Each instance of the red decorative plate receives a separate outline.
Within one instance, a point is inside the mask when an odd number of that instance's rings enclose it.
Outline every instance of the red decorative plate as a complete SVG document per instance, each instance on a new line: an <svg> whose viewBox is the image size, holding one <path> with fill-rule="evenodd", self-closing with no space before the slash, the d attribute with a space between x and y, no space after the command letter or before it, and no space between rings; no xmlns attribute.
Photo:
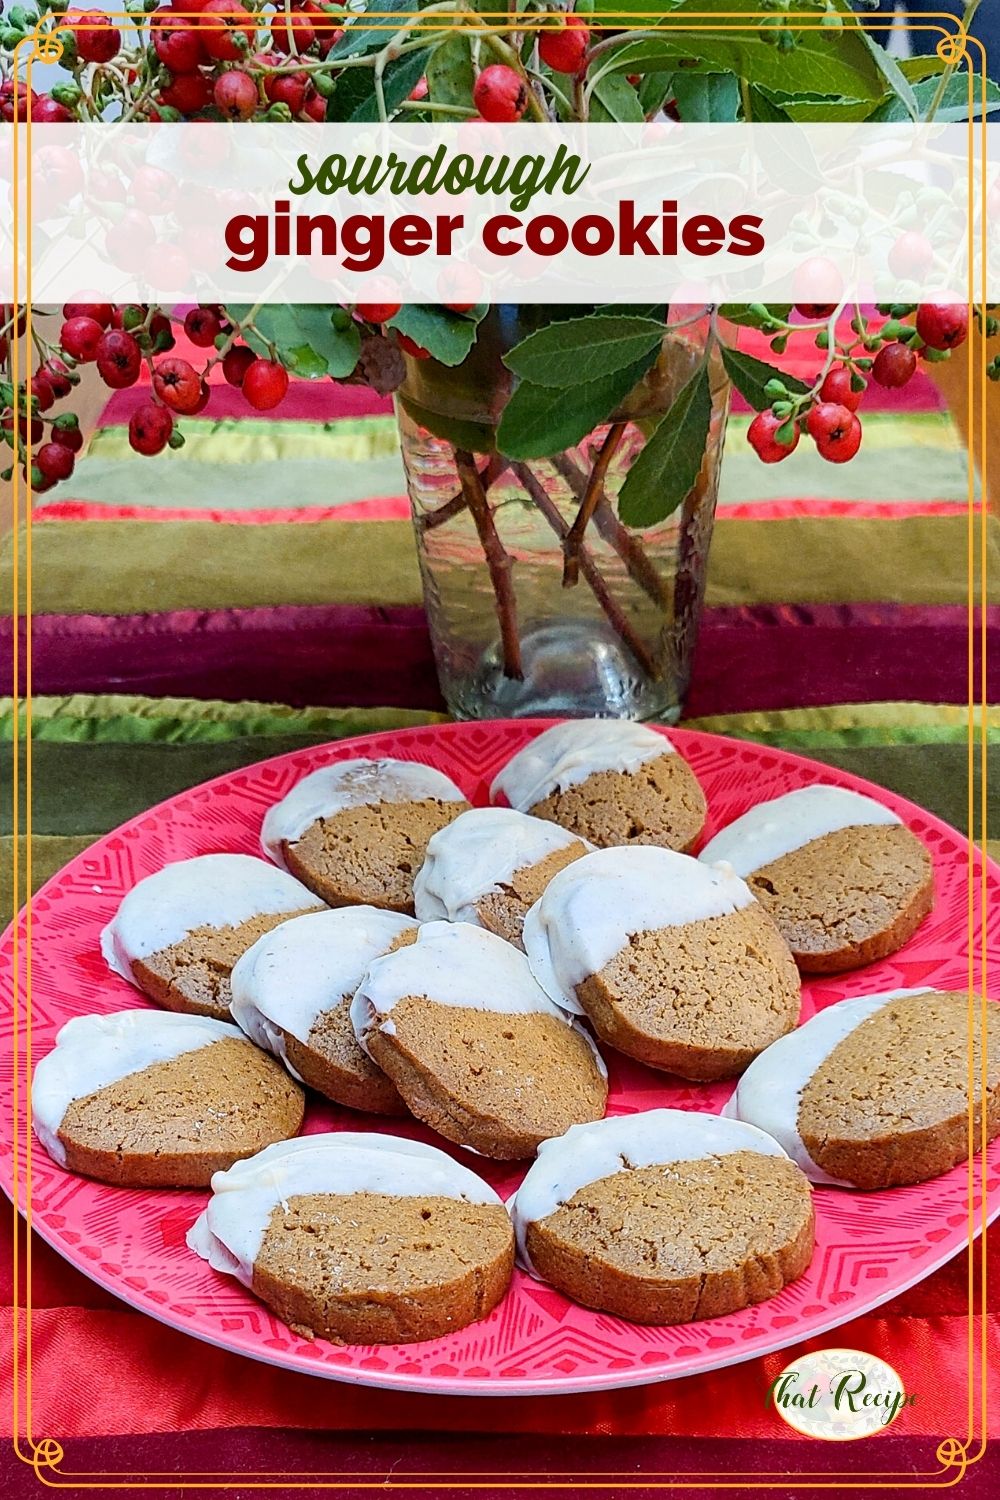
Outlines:
<svg viewBox="0 0 1000 1500"><path fill-rule="evenodd" d="M297 1337L233 1280L216 1273L185 1248L185 1234L206 1201L201 1191L124 1191L72 1176L54 1165L31 1137L32 1225L66 1260L135 1308L206 1341L276 1365L371 1385L438 1393L519 1394L564 1393L641 1384L718 1368L824 1333L868 1311L923 1278L965 1245L969 1221L969 1177L966 1165L926 1184L877 1194L817 1188L817 1247L810 1270L778 1297L736 1315L674 1328L643 1328L575 1305L518 1271L509 1294L489 1319L439 1341L410 1346L341 1347ZM74 1015L142 1005L139 992L107 970L99 952L98 935L131 885L168 861L217 850L256 852L263 811L308 770L357 754L425 761L452 776L475 804L483 804L496 770L543 726L538 720L426 727L365 737L288 754L206 783L147 812L96 843L50 881L34 899L31 1055L47 1053L61 1024ZM849 775L794 755L716 736L677 730L670 733L707 790L711 833L756 802L817 781L857 788L894 807L933 852L937 907L908 945L893 958L843 977L806 984L803 1015L846 997L896 987L965 988L969 891L966 841L924 810ZM690 1086L609 1053L612 1114L666 1105L717 1112L733 1085ZM14 928L0 942L0 1018L5 1042L0 1091L0 1185L12 1195ZM1000 871L987 861L986 963L1000 967ZM313 1098L305 1130L388 1128ZM519 1182L521 1169L465 1156L506 1198ZM23 1020L25 919L19 918L22 1018L17 1027L22 1061L20 1108L24 1112L27 1028ZM1000 1212L1000 1139L991 1148L987 1187L989 1214ZM400 1133L435 1140L421 1125L393 1125ZM19 1200L25 1203L23 1124Z"/></svg>

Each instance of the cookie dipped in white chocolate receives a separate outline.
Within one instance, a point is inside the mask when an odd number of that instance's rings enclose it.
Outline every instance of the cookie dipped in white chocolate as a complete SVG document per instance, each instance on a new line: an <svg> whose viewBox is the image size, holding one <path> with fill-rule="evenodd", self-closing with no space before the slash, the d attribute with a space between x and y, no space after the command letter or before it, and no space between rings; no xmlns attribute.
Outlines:
<svg viewBox="0 0 1000 1500"><path fill-rule="evenodd" d="M405 1108L394 1087L361 1049L353 1033L349 1010L351 1000L370 963L416 934L417 927L411 918L365 906L317 912L289 920L260 938L237 963L231 976L233 1017L257 1044L278 1056L292 1075L341 1105L381 1114L405 1114Z"/></svg>
<svg viewBox="0 0 1000 1500"><path fill-rule="evenodd" d="M58 1031L55 1048L38 1062L33 1076L31 1096L34 1131L49 1154L60 1164L65 1164L65 1150L57 1135L69 1104L156 1063L170 1060L224 1038L238 1038L241 1034L235 1026L207 1018L152 1011L143 1008L106 1014L74 1017Z"/></svg>
<svg viewBox="0 0 1000 1500"><path fill-rule="evenodd" d="M559 825L506 807L473 808L433 835L428 844L424 862L414 882L415 912L420 921L444 920L486 927L511 941L517 940L523 915L558 869L593 847Z"/></svg>
<svg viewBox="0 0 1000 1500"><path fill-rule="evenodd" d="M796 790L757 805L716 834L701 851L698 859L707 864L726 863L743 878L814 841L847 828L899 824L902 820L892 810L871 798L851 790L833 786L817 785Z"/></svg>
<svg viewBox="0 0 1000 1500"><path fill-rule="evenodd" d="M637 934L723 916L754 903L753 895L743 881L726 868L712 869L685 855L657 847L601 849L580 859L555 876L524 920L523 942L534 977L557 1003L578 1014L583 1011L575 989L586 979L601 972Z"/></svg>
<svg viewBox="0 0 1000 1500"><path fill-rule="evenodd" d="M401 1197L446 1197L473 1203L501 1205L501 1200L485 1181L440 1150L429 1145L383 1134L345 1132L310 1135L272 1146L212 1178L212 1198L187 1235L187 1245L217 1270L232 1275L248 1288L252 1284L254 1264L273 1211L299 1194L368 1194Z"/></svg>
<svg viewBox="0 0 1000 1500"><path fill-rule="evenodd" d="M312 824L352 808L425 801L464 802L464 794L445 774L421 763L388 758L372 759L359 758L337 762L306 775L284 798L268 810L262 826L261 840L264 850L279 864L285 864L284 846L296 843Z"/></svg>
<svg viewBox="0 0 1000 1500"><path fill-rule="evenodd" d="M553 793L581 784L594 774L603 771L633 772L650 760L676 752L668 738L641 724L628 720L569 720L544 731L513 757L495 778L491 788L491 801L504 795L512 808L526 812Z"/></svg>
<svg viewBox="0 0 1000 1500"><path fill-rule="evenodd" d="M174 862L139 881L124 898L116 914L101 934L101 950L111 970L140 987L132 965L178 945L195 930L236 928L257 917L290 914L318 907L317 898L294 878L261 859L247 854L207 854Z"/></svg>
<svg viewBox="0 0 1000 1500"><path fill-rule="evenodd" d="M535 1275L526 1247L527 1228L531 1223L544 1221L583 1187L630 1169L707 1159L747 1151L783 1158L785 1153L778 1142L759 1128L705 1113L664 1108L574 1126L562 1136L542 1142L535 1161L508 1206L514 1224L520 1263Z"/></svg>
<svg viewBox="0 0 1000 1500"><path fill-rule="evenodd" d="M357 1038L372 1060L391 1078L410 1111L442 1135L477 1152L502 1160L531 1156L540 1141L582 1120L602 1117L607 1101L607 1072L591 1036L537 984L522 953L493 934L472 925L435 922L420 927L416 942L373 962L352 1003L351 1014Z"/></svg>
<svg viewBox="0 0 1000 1500"><path fill-rule="evenodd" d="M927 988L894 990L847 999L824 1008L790 1034L777 1040L754 1060L743 1075L722 1113L728 1118L752 1124L772 1135L814 1183L851 1186L846 1180L829 1175L812 1159L799 1132L799 1113L803 1092L816 1072L842 1041L890 1002L899 998L935 993Z"/></svg>

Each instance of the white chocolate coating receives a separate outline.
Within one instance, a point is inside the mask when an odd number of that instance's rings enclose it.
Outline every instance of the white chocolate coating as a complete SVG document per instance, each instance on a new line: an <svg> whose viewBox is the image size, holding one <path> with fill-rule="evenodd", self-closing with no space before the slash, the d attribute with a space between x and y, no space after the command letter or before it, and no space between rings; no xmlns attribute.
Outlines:
<svg viewBox="0 0 1000 1500"><path fill-rule="evenodd" d="M700 853L699 859L707 864L728 863L739 876L744 877L824 836L850 827L899 824L902 820L888 808L873 799L851 790L831 786L817 785L796 790L757 805L716 834Z"/></svg>
<svg viewBox="0 0 1000 1500"><path fill-rule="evenodd" d="M830 1054L854 1029L894 998L933 992L926 988L897 990L847 999L825 1008L795 1030L771 1044L751 1062L723 1110L724 1117L749 1123L771 1134L814 1183L851 1186L827 1174L811 1158L798 1132L798 1114L803 1090Z"/></svg>
<svg viewBox="0 0 1000 1500"><path fill-rule="evenodd" d="M68 1105L155 1064L168 1061L223 1039L245 1039L237 1027L211 1018L140 1008L107 1014L76 1017L66 1023L57 1034L55 1048L37 1063L34 1073L31 1092L34 1131L50 1156L62 1166L67 1158L58 1136Z"/></svg>
<svg viewBox="0 0 1000 1500"><path fill-rule="evenodd" d="M101 934L101 950L111 970L133 983L132 962L162 951L183 940L191 931L203 927L221 928L238 925L258 915L287 913L320 906L320 900L289 874L254 856L239 854L209 854L171 863L137 883L123 900L114 917Z"/></svg>
<svg viewBox="0 0 1000 1500"><path fill-rule="evenodd" d="M753 1126L705 1113L664 1108L572 1126L565 1134L542 1142L535 1160L508 1206L516 1232L519 1263L534 1274L525 1246L528 1224L543 1221L584 1187L628 1169L702 1160L748 1150L771 1156L786 1156L779 1142Z"/></svg>
<svg viewBox="0 0 1000 1500"><path fill-rule="evenodd" d="M443 773L421 763L387 758L377 760L358 758L338 762L306 775L284 798L269 809L262 824L261 843L266 853L279 864L283 864L282 843L294 844L314 822L353 807L427 800L449 802L466 800L463 792Z"/></svg>
<svg viewBox="0 0 1000 1500"><path fill-rule="evenodd" d="M503 793L512 808L525 812L554 793L582 783L595 773L605 771L635 772L645 762L676 751L667 737L643 725L629 720L591 719L566 721L543 732L508 762L495 779L491 788L491 801Z"/></svg>
<svg viewBox="0 0 1000 1500"><path fill-rule="evenodd" d="M575 987L604 968L625 947L631 935L729 914L754 902L750 888L726 867L709 867L686 855L653 846L606 848L587 855L559 871L525 917L522 939L534 977L557 1003L579 1014L582 1009L575 995Z"/></svg>
<svg viewBox="0 0 1000 1500"><path fill-rule="evenodd" d="M235 1021L257 1045L279 1057L295 1078L299 1076L286 1057L285 1031L304 1044L318 1017L355 992L372 960L386 953L400 935L417 927L411 918L365 905L315 912L287 921L265 934L236 962L231 977L232 998L230 1008Z"/></svg>
<svg viewBox="0 0 1000 1500"><path fill-rule="evenodd" d="M512 1014L549 1013L569 1025L572 1018L548 996L534 978L523 954L499 937L471 924L434 922L420 926L416 942L372 962L352 1001L351 1018L360 1045L366 1049L367 1038L375 1028L392 1035L391 1010L405 997L425 997L436 1004Z"/></svg>
<svg viewBox="0 0 1000 1500"><path fill-rule="evenodd" d="M187 1246L218 1270L236 1277L244 1286L252 1286L253 1267L274 1209L296 1195L325 1193L342 1195L364 1193L405 1197L430 1196L503 1206L499 1196L481 1179L440 1150L422 1143L375 1133L344 1132L310 1135L269 1146L256 1155L212 1176L212 1198L187 1235Z"/></svg>
<svg viewBox="0 0 1000 1500"><path fill-rule="evenodd" d="M423 864L414 881L414 904L419 921L442 920L480 925L476 909L477 902L487 894L498 890L520 871L542 861L558 851L579 843L589 850L593 846L549 820L534 818L508 807L471 808L430 837Z"/></svg>

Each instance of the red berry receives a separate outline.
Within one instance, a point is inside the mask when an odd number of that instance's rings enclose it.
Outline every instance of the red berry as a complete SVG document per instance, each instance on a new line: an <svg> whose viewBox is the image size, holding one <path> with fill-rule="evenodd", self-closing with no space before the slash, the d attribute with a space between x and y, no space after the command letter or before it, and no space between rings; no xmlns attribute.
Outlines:
<svg viewBox="0 0 1000 1500"><path fill-rule="evenodd" d="M473 303L444 303L446 309L459 314L464 314L470 311L477 304Z"/></svg>
<svg viewBox="0 0 1000 1500"><path fill-rule="evenodd" d="M856 411L861 403L865 390L865 384L858 390L853 389L851 372L845 364L832 367L820 387L819 398L821 402L839 405L852 412Z"/></svg>
<svg viewBox="0 0 1000 1500"><path fill-rule="evenodd" d="M899 236L890 250L888 256L888 265L893 274L901 279L907 278L918 279L927 274L933 264L934 256L933 246L926 236L916 231L908 231Z"/></svg>
<svg viewBox="0 0 1000 1500"><path fill-rule="evenodd" d="M184 325L185 333L189 340L198 347L208 348L214 346L215 340L222 329L222 322L216 310L210 307L198 307L190 310L185 316Z"/></svg>
<svg viewBox="0 0 1000 1500"><path fill-rule="evenodd" d="M318 123L324 122L326 118L326 100L313 90L307 96L302 112L310 119Z"/></svg>
<svg viewBox="0 0 1000 1500"><path fill-rule="evenodd" d="M589 45L590 36L588 27L582 18L570 13L564 19L564 25L557 30L544 30L539 34L538 49L540 58L549 67L559 73L575 75L581 71Z"/></svg>
<svg viewBox="0 0 1000 1500"><path fill-rule="evenodd" d="M9 349L9 342L6 335L0 334L0 362L6 360Z"/></svg>
<svg viewBox="0 0 1000 1500"><path fill-rule="evenodd" d="M233 121L245 121L250 119L255 112L258 102L258 95L256 86L249 74L237 69L231 69L221 74L216 80L213 91L214 103L224 117Z"/></svg>
<svg viewBox="0 0 1000 1500"><path fill-rule="evenodd" d="M968 334L968 307L958 304L923 304L918 309L916 317L916 330L927 346L936 350L950 350L964 343Z"/></svg>
<svg viewBox="0 0 1000 1500"><path fill-rule="evenodd" d="M172 435L174 423L171 414L162 407L150 402L137 409L132 415L129 422L129 442L134 451L147 456L155 455L162 451Z"/></svg>
<svg viewBox="0 0 1000 1500"><path fill-rule="evenodd" d="M6 328L8 324L12 322L14 315L14 305L0 304L0 327ZM16 324L16 333L18 337L23 336L26 330L27 322L27 313L23 310L18 313Z"/></svg>
<svg viewBox="0 0 1000 1500"><path fill-rule="evenodd" d="M816 321L830 318L836 311L836 304L795 303L795 310L802 316L811 321Z"/></svg>
<svg viewBox="0 0 1000 1500"><path fill-rule="evenodd" d="M246 372L257 359L257 355L249 348L243 345L235 345L227 352L222 362L222 368L224 377L229 384L238 388L242 386Z"/></svg>
<svg viewBox="0 0 1000 1500"><path fill-rule="evenodd" d="M104 333L97 347L97 365L99 374L106 384L113 389L124 389L134 384L139 377L141 369L141 353L138 343L131 335L121 330L111 329Z"/></svg>
<svg viewBox="0 0 1000 1500"><path fill-rule="evenodd" d="M872 368L872 377L877 383L886 388L898 388L906 385L915 373L917 366L917 359L913 350L901 342L893 342L883 346L875 357Z"/></svg>
<svg viewBox="0 0 1000 1500"><path fill-rule="evenodd" d="M121 36L108 17L97 11L84 11L68 14L60 25L73 31L78 56L82 61L90 63L108 63L117 55L121 46Z"/></svg>
<svg viewBox="0 0 1000 1500"><path fill-rule="evenodd" d="M191 115L205 108L211 99L211 87L209 81L201 73L192 73L173 77L173 82L161 90L159 98L163 104L176 109L183 115Z"/></svg>
<svg viewBox="0 0 1000 1500"><path fill-rule="evenodd" d="M150 319L149 332L149 341L155 353L165 353L175 347L175 340L170 319L165 314L157 313Z"/></svg>
<svg viewBox="0 0 1000 1500"><path fill-rule="evenodd" d="M66 303L63 308L64 319L70 320L78 318L87 318L97 322L103 328L110 326L113 318L113 306L109 304L86 304Z"/></svg>
<svg viewBox="0 0 1000 1500"><path fill-rule="evenodd" d="M48 95L39 96L31 109L31 118L34 123L61 123L73 121L74 116L67 108L53 99Z"/></svg>
<svg viewBox="0 0 1000 1500"><path fill-rule="evenodd" d="M314 44L316 37L315 28L308 14L292 11L288 17L283 8L275 12L270 23L270 31L274 47L284 53L293 53L300 54L308 51Z"/></svg>
<svg viewBox="0 0 1000 1500"><path fill-rule="evenodd" d="M483 119L493 122L512 122L520 119L528 105L527 85L520 75L511 68L503 64L492 64L479 73L473 91L473 104Z"/></svg>
<svg viewBox="0 0 1000 1500"><path fill-rule="evenodd" d="M67 448L74 454L82 448L84 439L77 416L72 413L66 413L55 419L50 430L50 440Z"/></svg>
<svg viewBox="0 0 1000 1500"><path fill-rule="evenodd" d="M70 379L65 365L60 361L53 358L46 362L42 370L57 400L64 398L70 393L73 383Z"/></svg>
<svg viewBox="0 0 1000 1500"><path fill-rule="evenodd" d="M380 324L387 322L397 314L401 309L402 304L396 303L356 304L356 312L364 320L371 323Z"/></svg>
<svg viewBox="0 0 1000 1500"><path fill-rule="evenodd" d="M405 334L397 332L398 343L403 352L416 359L423 360L431 357L429 351L415 342L412 338Z"/></svg>
<svg viewBox="0 0 1000 1500"><path fill-rule="evenodd" d="M15 80L11 78L0 83L0 116L6 123L23 122L31 114L37 102L37 94L25 86L23 79L17 79L15 97Z"/></svg>
<svg viewBox="0 0 1000 1500"><path fill-rule="evenodd" d="M808 430L816 442L817 450L823 458L830 462L841 463L853 458L861 445L862 429L860 421L857 416L844 407L833 403L820 403L811 407L807 421Z"/></svg>
<svg viewBox="0 0 1000 1500"><path fill-rule="evenodd" d="M72 474L75 462L75 454L63 444L51 441L42 445L34 455L34 464L48 481L55 482L66 479Z"/></svg>
<svg viewBox="0 0 1000 1500"><path fill-rule="evenodd" d="M41 418L23 413L19 417L17 423L17 429L21 439L32 446L40 441L44 434L44 424ZM0 419L0 425L6 435L12 436L14 432L14 415L11 409L7 408Z"/></svg>
<svg viewBox="0 0 1000 1500"><path fill-rule="evenodd" d="M170 211L177 193L177 182L169 172L151 165L143 165L136 170L132 178L131 191L131 199L140 209L150 214L161 215Z"/></svg>
<svg viewBox="0 0 1000 1500"><path fill-rule="evenodd" d="M254 40L256 20L238 0L208 0L199 17L199 25L205 50L211 58L223 61L238 61L246 55Z"/></svg>
<svg viewBox="0 0 1000 1500"><path fill-rule="evenodd" d="M309 91L309 80L307 72L301 72L290 74L264 74L264 91L269 102L286 104L293 116L301 113L305 105Z"/></svg>
<svg viewBox="0 0 1000 1500"><path fill-rule="evenodd" d="M159 61L175 75L192 74L207 58L202 36L195 19L188 19L166 10L155 12L150 21L150 35Z"/></svg>
<svg viewBox="0 0 1000 1500"><path fill-rule="evenodd" d="M242 383L242 391L244 396L256 410L268 410L278 405L286 394L289 382L288 374L283 366L271 360L257 359L246 369Z"/></svg>
<svg viewBox="0 0 1000 1500"><path fill-rule="evenodd" d="M44 412L50 409L54 404L56 399L54 390L43 369L40 368L32 378L30 382L30 394L36 398L38 411Z"/></svg>
<svg viewBox="0 0 1000 1500"><path fill-rule="evenodd" d="M793 428L791 441L779 443L776 439L776 433L785 423L785 419L778 418L769 408L758 413L749 426L747 436L749 442L762 462L770 464L779 462L788 457L794 450L798 443L800 434L797 426Z"/></svg>
<svg viewBox="0 0 1000 1500"><path fill-rule="evenodd" d="M83 363L92 361L96 358L97 347L103 332L101 324L93 318L86 316L75 316L63 323L60 334L60 344L64 351L77 361Z"/></svg>
<svg viewBox="0 0 1000 1500"><path fill-rule="evenodd" d="M201 398L201 378L189 361L179 358L162 360L154 369L152 384L155 394L173 411L184 414L192 413Z"/></svg>

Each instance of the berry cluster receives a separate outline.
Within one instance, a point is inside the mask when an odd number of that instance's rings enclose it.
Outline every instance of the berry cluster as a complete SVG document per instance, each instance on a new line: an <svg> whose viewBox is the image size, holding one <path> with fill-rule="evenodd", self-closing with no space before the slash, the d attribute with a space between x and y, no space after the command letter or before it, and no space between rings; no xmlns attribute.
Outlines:
<svg viewBox="0 0 1000 1500"><path fill-rule="evenodd" d="M342 68L337 48L351 15L347 6L322 0L283 0L270 12L250 0L142 0L134 10L135 26L147 25L146 38L96 10L66 9L65 0L46 0L63 47L62 61L74 79L39 95L21 85L16 96L12 78L0 78L0 119L26 118L47 123L102 117L112 94L107 76L94 89L82 75L82 69L124 65L115 82L121 86L122 118L155 122L189 119L323 121ZM478 69L468 116L496 122L516 122L530 109L535 118L547 119L537 87L521 57L499 36L488 38L488 47L504 61L484 61ZM550 25L538 34L538 58L554 74L581 76L587 65L592 35L582 17L553 10ZM11 48L39 21L38 12L19 5L12 9L0 41ZM427 79L420 77L408 98L417 104L428 97ZM385 44L394 45L388 29Z"/></svg>
<svg viewBox="0 0 1000 1500"><path fill-rule="evenodd" d="M906 385L917 370L920 357L928 361L946 358L969 337L968 309L960 304L929 304L881 306L877 311L883 320L877 328L858 308L851 323L851 335L840 341L835 326L838 308L825 304L796 304L795 311L810 324L819 325L814 342L827 354L826 364L808 390L793 391L778 375L766 382L763 393L770 404L760 411L748 427L748 440L763 463L778 463L796 449L803 429L812 438L821 457L830 462L843 463L854 457L862 443L862 423L857 413L868 386L868 378L887 389ZM790 324L760 308L759 325L775 335L772 345L783 349L789 333L803 326ZM987 317L984 331L990 335L998 330L994 319Z"/></svg>
<svg viewBox="0 0 1000 1500"><path fill-rule="evenodd" d="M251 409L269 411L283 402L289 387L289 373L276 350L250 321L241 323L219 304L200 304L179 317L156 305L66 303L57 337L51 341L39 330L47 315L37 308L33 313L32 340L39 357L34 374L16 386L0 377L0 437L14 452L23 472L39 493L70 477L83 440L78 418L71 410L49 416L56 403L68 398L80 378L79 367L92 364L106 386L118 391L135 385L146 367L151 397L134 412L129 425L129 444L138 453L150 456L184 444L175 419L203 413L210 399L209 372L218 365L226 382L240 391ZM387 302L350 308L362 336L362 354L352 378L380 387L378 371L389 362L396 373L388 388L403 378L402 354L425 360L429 352L403 333L382 327L400 312L401 304ZM27 334L27 315L0 304L0 365L9 360L10 342ZM207 352L201 368L175 353L174 324L181 325L188 343ZM472 304L450 304L450 311L468 312ZM9 480L13 469L7 468L2 477Z"/></svg>

